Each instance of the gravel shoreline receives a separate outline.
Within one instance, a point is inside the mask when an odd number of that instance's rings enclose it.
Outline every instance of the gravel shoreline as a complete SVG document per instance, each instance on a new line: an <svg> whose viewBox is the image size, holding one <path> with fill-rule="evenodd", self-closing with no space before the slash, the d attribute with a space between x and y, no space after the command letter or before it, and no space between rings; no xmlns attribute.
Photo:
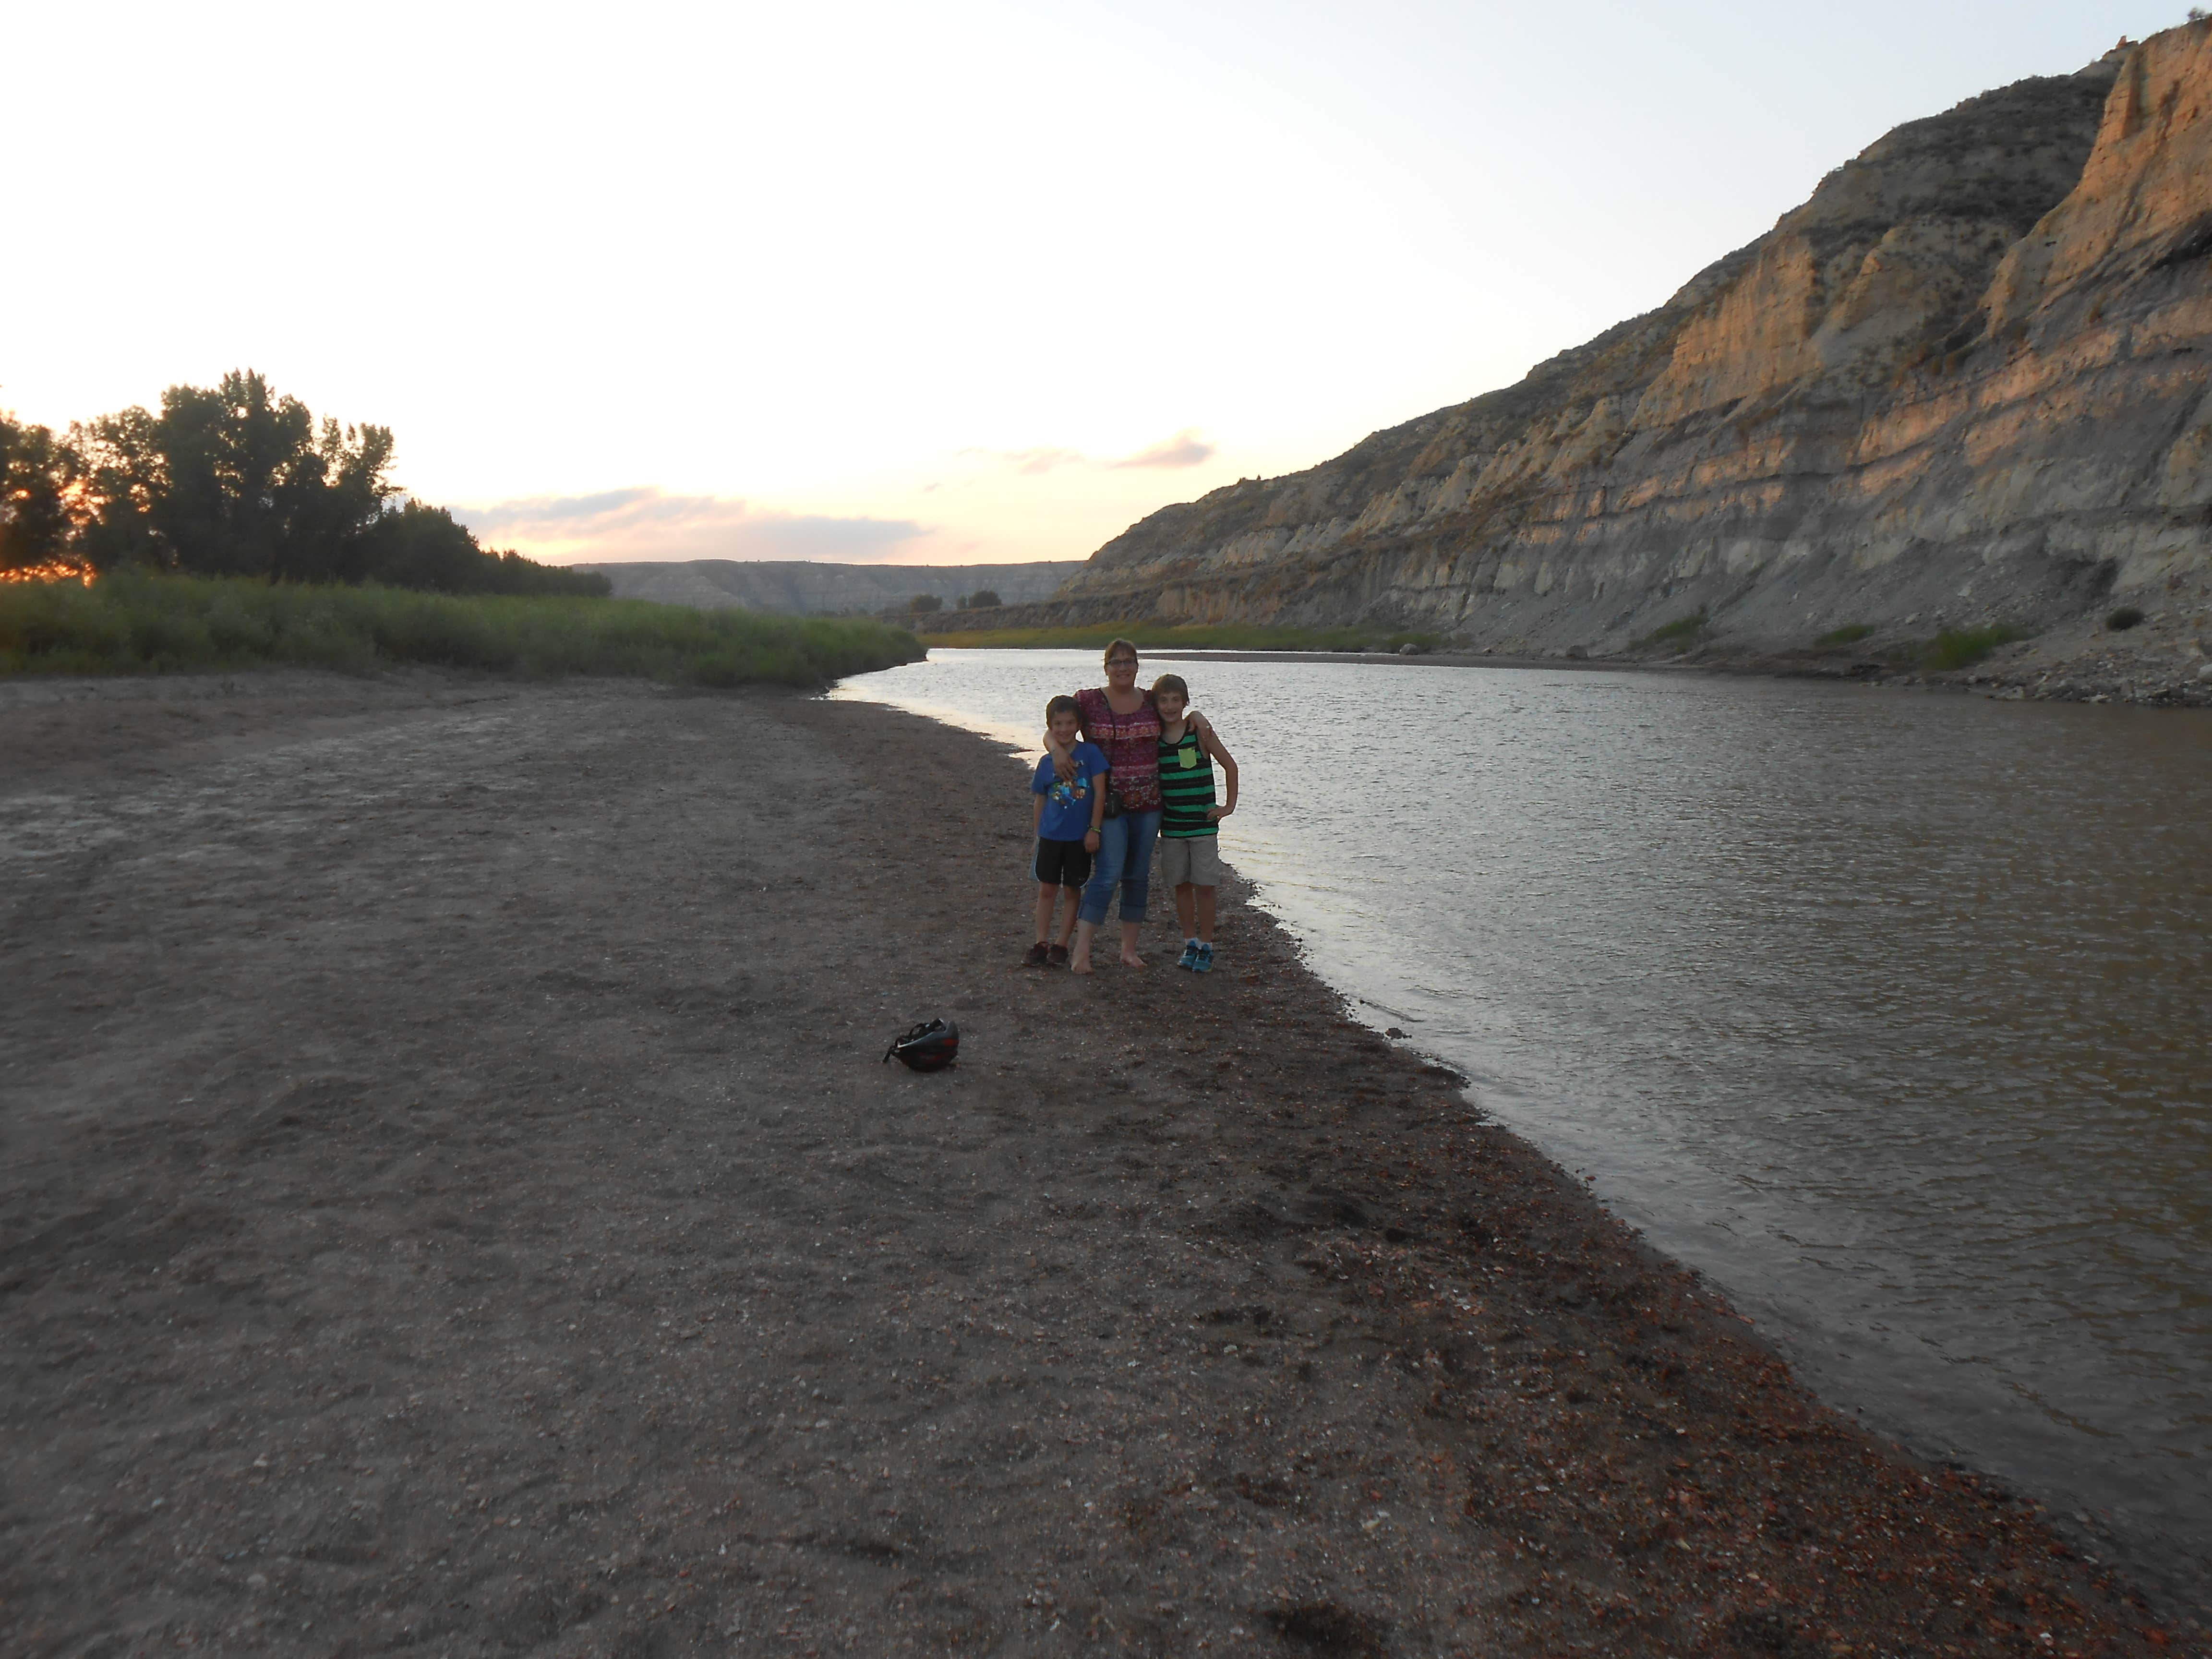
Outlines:
<svg viewBox="0 0 2212 1659"><path fill-rule="evenodd" d="M1917 1463L1814 1402L1709 1288L1645 1249L1562 1172L1483 1117L1452 1077L1358 1025L1237 889L1212 976L1176 975L1163 928L1147 973L1025 970L1027 808L1017 764L985 741L886 708L772 694L296 676L0 687L0 1650L28 1656L163 1650L589 1654L1200 1651L1305 1654L2172 1655L2203 1644L1988 1483ZM958 1070L917 1078L878 1060L893 1030L940 1011L963 1028Z"/></svg>

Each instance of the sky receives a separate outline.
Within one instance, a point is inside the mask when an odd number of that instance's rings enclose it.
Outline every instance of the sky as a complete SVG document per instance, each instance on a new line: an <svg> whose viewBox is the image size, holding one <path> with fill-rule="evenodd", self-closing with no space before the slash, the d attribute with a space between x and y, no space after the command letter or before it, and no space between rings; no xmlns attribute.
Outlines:
<svg viewBox="0 0 2212 1659"><path fill-rule="evenodd" d="M502 545L553 560L727 557L955 563L1082 558L1146 514L1226 483L1311 466L1376 430L1516 380L1534 363L1659 303L1711 260L1753 238L1887 129L2027 75L2062 73L2184 17L2186 7L2122 0L1875 0L1833 5L1148 0L671 4L124 4L13 8L4 125L26 173L0 271L0 408L57 427L252 367L319 413L395 428L399 483Z"/></svg>

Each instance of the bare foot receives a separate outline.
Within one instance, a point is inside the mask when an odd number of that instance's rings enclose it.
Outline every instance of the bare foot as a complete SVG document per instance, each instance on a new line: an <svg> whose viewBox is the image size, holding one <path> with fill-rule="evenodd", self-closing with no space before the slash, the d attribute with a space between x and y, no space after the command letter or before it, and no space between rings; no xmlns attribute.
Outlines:
<svg viewBox="0 0 2212 1659"><path fill-rule="evenodd" d="M1143 969L1146 965L1143 959L1133 951L1125 950L1121 953L1120 961L1123 966Z"/></svg>
<svg viewBox="0 0 2212 1659"><path fill-rule="evenodd" d="M1083 975L1090 975L1094 971L1087 955L1072 957L1069 963L1069 969L1072 973Z"/></svg>

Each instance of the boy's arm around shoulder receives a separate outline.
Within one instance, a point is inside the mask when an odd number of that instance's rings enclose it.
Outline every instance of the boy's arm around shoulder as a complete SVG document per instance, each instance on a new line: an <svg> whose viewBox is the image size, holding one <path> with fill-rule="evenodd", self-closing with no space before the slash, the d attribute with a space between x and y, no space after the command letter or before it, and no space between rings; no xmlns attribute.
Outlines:
<svg viewBox="0 0 2212 1659"><path fill-rule="evenodd" d="M1225 780L1224 800L1208 811L1209 818L1215 821L1233 812L1237 802L1239 782L1237 764L1210 722L1200 732L1201 744L1207 754L1223 768Z"/></svg>

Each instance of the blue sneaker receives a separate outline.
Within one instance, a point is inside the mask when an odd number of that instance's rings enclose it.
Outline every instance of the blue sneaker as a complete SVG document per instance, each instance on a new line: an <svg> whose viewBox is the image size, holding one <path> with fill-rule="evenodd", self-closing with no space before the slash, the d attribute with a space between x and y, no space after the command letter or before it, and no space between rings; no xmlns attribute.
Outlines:
<svg viewBox="0 0 2212 1659"><path fill-rule="evenodd" d="M1203 973L1211 971L1213 963L1213 946L1210 944L1202 943L1196 946L1195 958L1190 964L1194 971Z"/></svg>
<svg viewBox="0 0 2212 1659"><path fill-rule="evenodd" d="M1184 969L1197 969L1200 946L1194 939L1187 942L1180 958L1176 964L1177 968Z"/></svg>

